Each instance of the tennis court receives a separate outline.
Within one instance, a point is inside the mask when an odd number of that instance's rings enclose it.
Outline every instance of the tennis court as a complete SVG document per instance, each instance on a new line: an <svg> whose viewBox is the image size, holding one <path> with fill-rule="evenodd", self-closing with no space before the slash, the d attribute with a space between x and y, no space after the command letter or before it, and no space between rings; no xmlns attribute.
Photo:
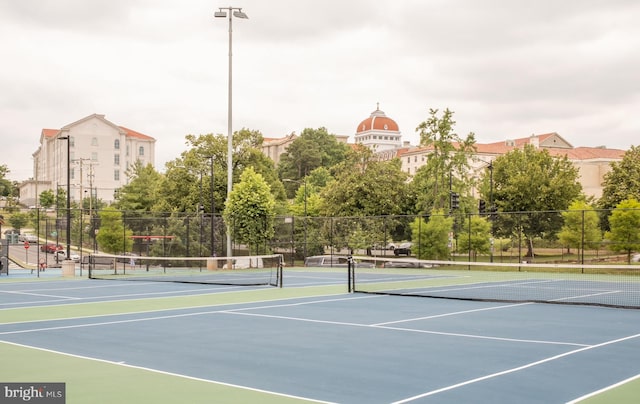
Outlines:
<svg viewBox="0 0 640 404"><path fill-rule="evenodd" d="M66 382L67 403L175 403L248 402L425 403L491 402L495 403L636 402L640 392L640 311L608 307L423 298L347 292L347 269L285 268L283 287L209 285L167 282L76 279L17 280L4 278L0 283L0 382ZM447 277L433 277L440 283Z"/></svg>

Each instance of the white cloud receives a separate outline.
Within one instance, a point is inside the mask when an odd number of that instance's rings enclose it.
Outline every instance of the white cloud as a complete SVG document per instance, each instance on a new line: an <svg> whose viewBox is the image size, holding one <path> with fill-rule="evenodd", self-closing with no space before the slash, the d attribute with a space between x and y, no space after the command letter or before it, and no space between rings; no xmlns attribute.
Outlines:
<svg viewBox="0 0 640 404"><path fill-rule="evenodd" d="M413 129L427 117L428 108L453 109L458 133L475 132L479 143L556 131L577 147L603 145L625 149L635 143L640 129L636 116L640 106L640 85L636 77L640 67L640 25L640 4L632 0L579 0L525 2L501 0L421 1L417 0L377 1L244 0L240 3L250 20L233 19L234 128L245 127L262 131L266 137L282 136L309 127L325 126L333 133L351 135L379 101L382 110L397 121L406 140L418 141ZM6 145L2 163L9 166L11 178L21 180L33 175L29 157L37 149L41 128L59 128L93 113L105 114L108 120L157 138L157 164L159 168L183 151L185 134L226 133L227 102L228 22L212 18L217 6L208 1L146 0L83 1L79 0L0 0L0 53L4 56L0 75L0 138Z"/></svg>

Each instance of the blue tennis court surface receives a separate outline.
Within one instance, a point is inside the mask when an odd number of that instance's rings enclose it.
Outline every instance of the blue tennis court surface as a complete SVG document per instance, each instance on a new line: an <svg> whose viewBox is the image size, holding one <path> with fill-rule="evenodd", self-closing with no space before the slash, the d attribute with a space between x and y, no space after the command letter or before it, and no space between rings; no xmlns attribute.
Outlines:
<svg viewBox="0 0 640 404"><path fill-rule="evenodd" d="M132 311L35 321L15 321L0 323L0 345L17 344L160 373L235 386L304 401L342 403L460 403L467 402L516 403L566 403L640 374L640 310L528 303L496 303L381 295L316 292L318 285L345 285L346 273L334 271L299 271L287 273L284 289L248 288L145 282L94 281L90 280L0 283L0 315L15 309L60 307L61 314L71 307L99 302L127 304ZM235 302L153 310L135 310L135 306L151 299L178 299L191 296L218 296L233 295ZM242 302L242 297L266 290L276 298ZM288 297L287 289L316 290L308 296Z"/></svg>

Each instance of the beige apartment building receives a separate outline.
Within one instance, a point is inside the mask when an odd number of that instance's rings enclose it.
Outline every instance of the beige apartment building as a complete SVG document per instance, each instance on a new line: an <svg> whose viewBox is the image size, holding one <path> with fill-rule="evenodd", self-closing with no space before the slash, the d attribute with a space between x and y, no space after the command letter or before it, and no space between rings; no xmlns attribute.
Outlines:
<svg viewBox="0 0 640 404"><path fill-rule="evenodd" d="M126 170L137 161L143 164L155 164L155 144L156 140L152 137L113 123L107 120L104 115L94 114L57 129L43 129L40 135L40 145L33 155L33 179L23 182L20 187L20 202L27 206L36 206L36 196L46 190L67 189L67 169L71 179L69 183L71 201L78 202L91 195L108 203L114 201L114 194L116 190L127 183Z"/></svg>

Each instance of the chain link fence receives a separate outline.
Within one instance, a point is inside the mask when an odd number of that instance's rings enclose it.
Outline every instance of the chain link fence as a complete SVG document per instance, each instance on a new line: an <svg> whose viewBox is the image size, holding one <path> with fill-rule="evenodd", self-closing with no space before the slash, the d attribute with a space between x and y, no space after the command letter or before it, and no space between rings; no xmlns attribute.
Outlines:
<svg viewBox="0 0 640 404"><path fill-rule="evenodd" d="M256 218L269 236L244 244L237 240L238 224L231 221L230 226L233 255L283 253L290 264L300 263L305 257L326 254L349 254L377 256L393 256L399 254L397 247L410 248L400 253L424 259L442 259L433 256L435 249L454 260L509 262L571 262L632 261L637 258L634 253L640 249L639 228L627 228L628 236L624 241L607 240L611 210L587 210L583 211L493 212L482 214L454 211L449 215L417 215L330 217L276 216L271 222L262 218ZM188 257L225 256L227 251L227 225L221 216L207 214L120 212L120 234L112 235L122 240L122 248L114 253L129 253L142 256L165 256ZM84 251L101 251L97 236L104 228L98 212L89 215L79 210L71 210L71 244L83 247ZM51 243L66 244L66 216L62 217L45 216L40 218L39 227L40 237Z"/></svg>

